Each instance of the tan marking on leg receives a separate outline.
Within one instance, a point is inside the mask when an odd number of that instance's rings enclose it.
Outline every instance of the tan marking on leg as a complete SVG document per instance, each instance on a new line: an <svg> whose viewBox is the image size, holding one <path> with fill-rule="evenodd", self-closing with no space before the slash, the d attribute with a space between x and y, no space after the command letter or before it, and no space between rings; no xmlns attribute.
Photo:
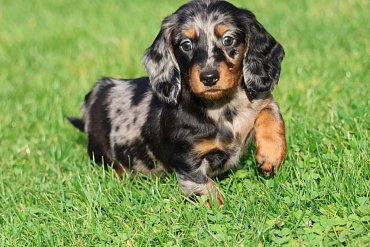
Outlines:
<svg viewBox="0 0 370 247"><path fill-rule="evenodd" d="M271 107L266 108L261 111L258 116L255 123L256 152L255 155L257 161L261 168L268 176L274 174L281 164L286 154L286 148L285 127L284 122L282 118L278 109L277 105L270 105Z"/></svg>
<svg viewBox="0 0 370 247"><path fill-rule="evenodd" d="M240 132L237 133L240 135L240 140L244 142L247 137L251 132L255 126L256 122L257 121L251 120L253 121L244 121L244 123L242 127ZM259 111L259 109L263 109L267 107L268 105L272 103L272 99L270 97L262 102L260 106L258 106L258 110L256 111ZM253 119L255 117L253 114L253 118L252 117L252 115L250 118ZM256 117L258 118L259 116L258 114Z"/></svg>

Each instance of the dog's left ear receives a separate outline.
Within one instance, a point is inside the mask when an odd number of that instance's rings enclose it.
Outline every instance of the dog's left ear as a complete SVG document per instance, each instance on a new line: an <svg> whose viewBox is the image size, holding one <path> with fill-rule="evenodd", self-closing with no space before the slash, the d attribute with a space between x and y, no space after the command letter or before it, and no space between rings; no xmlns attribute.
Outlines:
<svg viewBox="0 0 370 247"><path fill-rule="evenodd" d="M281 64L285 53L283 48L265 29L256 19L251 11L243 10L243 14L240 16L247 30L246 41L247 48L243 63L243 69L244 81L249 92L253 94L264 93L269 92L278 81L280 76Z"/></svg>
<svg viewBox="0 0 370 247"><path fill-rule="evenodd" d="M177 105L181 87L181 82L179 66L174 55L171 40L171 34L174 27L172 26L174 15L166 17L162 23L161 29L153 43L147 50L143 59L143 63L149 75L150 83L154 91L159 98L167 103Z"/></svg>

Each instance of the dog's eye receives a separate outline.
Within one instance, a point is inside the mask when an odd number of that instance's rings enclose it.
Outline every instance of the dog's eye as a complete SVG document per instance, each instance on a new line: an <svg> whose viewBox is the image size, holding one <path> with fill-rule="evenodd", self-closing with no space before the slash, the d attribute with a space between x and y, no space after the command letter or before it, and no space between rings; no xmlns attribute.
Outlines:
<svg viewBox="0 0 370 247"><path fill-rule="evenodd" d="M224 36L222 40L223 45L227 47L230 46L232 46L234 43L235 39L233 37L229 36Z"/></svg>
<svg viewBox="0 0 370 247"><path fill-rule="evenodd" d="M193 45L190 39L185 39L180 42L180 46L183 51L187 52L191 50L192 50L193 46Z"/></svg>

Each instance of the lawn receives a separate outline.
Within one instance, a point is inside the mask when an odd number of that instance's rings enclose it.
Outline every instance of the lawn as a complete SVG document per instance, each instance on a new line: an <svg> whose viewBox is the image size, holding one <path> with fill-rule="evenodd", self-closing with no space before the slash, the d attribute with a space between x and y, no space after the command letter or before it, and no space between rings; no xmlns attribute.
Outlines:
<svg viewBox="0 0 370 247"><path fill-rule="evenodd" d="M279 85L274 92L286 122L288 147L287 157L278 175L271 179L266 179L257 172L252 148L241 161L241 168L223 179L217 180L226 203L222 208L206 208L202 203L189 201L180 195L175 175L165 179L129 176L119 180L113 173L91 165L86 153L86 137L70 126L65 119L65 115L78 115L81 100L97 78L104 76L132 78L146 74L140 61L145 49L150 45L158 31L162 18L171 13L185 1L165 0L158 1L144 0L132 1L124 0L88 1L56 0L52 1L32 0L0 0L0 246L84 246L107 245L136 246L324 246L370 246L370 63L370 29L369 0L341 0L231 1L236 5L250 8L262 23L283 45L286 52Z"/></svg>

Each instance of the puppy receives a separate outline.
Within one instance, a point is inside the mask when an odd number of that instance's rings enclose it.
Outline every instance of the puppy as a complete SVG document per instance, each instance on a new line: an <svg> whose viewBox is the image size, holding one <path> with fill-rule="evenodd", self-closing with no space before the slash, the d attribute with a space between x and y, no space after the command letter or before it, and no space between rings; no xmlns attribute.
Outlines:
<svg viewBox="0 0 370 247"><path fill-rule="evenodd" d="M225 1L195 0L182 6L174 13L164 19L159 33L152 44L147 50L143 60L149 76L136 79L101 78L85 98L82 119L69 117L70 122L81 130L86 132L88 137L88 154L97 162L112 166L120 176L125 172L139 172L147 174L160 174L166 170L175 171L182 191L185 195L215 195L219 204L224 204L218 188L211 178L236 166L250 140L255 140L256 148L255 156L260 169L268 175L274 174L285 157L286 145L284 122L278 106L271 93L279 78L284 51L282 46L269 34L250 11L238 8Z"/></svg>

